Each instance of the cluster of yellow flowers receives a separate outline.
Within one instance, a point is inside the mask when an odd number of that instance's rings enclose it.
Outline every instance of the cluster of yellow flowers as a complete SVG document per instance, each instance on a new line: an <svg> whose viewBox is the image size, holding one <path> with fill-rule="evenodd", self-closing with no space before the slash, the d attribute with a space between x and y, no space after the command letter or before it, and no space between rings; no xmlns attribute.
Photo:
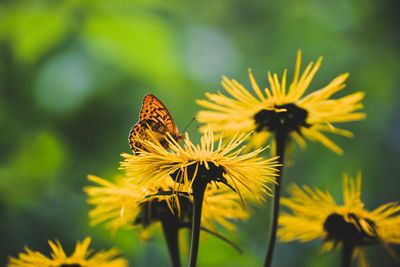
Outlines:
<svg viewBox="0 0 400 267"><path fill-rule="evenodd" d="M362 267L368 265L361 247L371 244L400 244L400 206L396 203L385 204L372 211L365 209L361 197L361 174L352 180L345 175L343 188L344 204L339 206L330 194L319 189L294 185L288 187L289 197L280 198L282 171L285 166L284 156L289 143L293 141L301 148L306 148L306 139L319 142L337 154L342 154L343 150L326 135L335 134L347 137L353 137L350 131L338 128L332 124L365 119L365 114L361 112L364 93L357 92L337 98L331 97L345 88L345 82L349 75L345 73L338 76L325 86L309 94L305 94L322 63L322 58L308 64L302 73L301 69L301 52L299 52L295 66L293 80L287 84L287 69L281 75L268 73L269 88L261 89L250 70L249 77L253 93L237 81L223 77L222 83L225 93L206 93L207 100L197 100L198 104L206 109L197 113L197 120L202 123L200 143L196 144L187 133L180 135L164 105L152 102L144 103L139 121L131 132L130 142L135 154L122 154L123 159L120 166L124 173L109 180L91 175L87 178L94 184L85 188L89 204L93 206L89 214L92 225L103 223L113 232L121 228L138 228L144 236L162 226L173 266L180 266L178 235L180 229L187 228L191 230L191 241L189 266L196 266L200 230L205 231L233 244L218 232L222 227L232 233L236 232L235 221L247 219L250 215L249 205L259 205L268 197L274 197L274 215L272 219L271 236L264 266L271 266L276 233L283 243L296 240L303 242L319 239L323 240L323 246L327 251L339 245L343 251L342 266L350 266L353 257L357 257ZM51 259L38 252L28 249L17 258L10 258L9 267L36 266L52 267L71 266L127 266L127 261L117 257L116 249L91 255L88 251L90 238L76 245L75 253L67 257L59 243L49 242L53 252ZM286 208L282 213L279 209L280 204ZM267 146L271 140L272 150Z"/></svg>

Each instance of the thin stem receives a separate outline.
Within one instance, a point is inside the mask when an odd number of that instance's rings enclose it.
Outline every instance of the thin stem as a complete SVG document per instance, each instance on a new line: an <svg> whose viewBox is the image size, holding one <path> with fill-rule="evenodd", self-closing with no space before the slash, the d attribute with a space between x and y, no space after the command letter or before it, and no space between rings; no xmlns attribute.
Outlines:
<svg viewBox="0 0 400 267"><path fill-rule="evenodd" d="M280 165L278 168L279 173L276 180L277 184L274 187L274 197L272 218L272 222L268 246L267 253L264 264L264 267L270 267L272 263L272 259L273 257L276 239L276 235L278 226L278 221L280 205L281 185L285 152L285 147L287 139L287 132L276 132L275 136L276 148L276 155L280 157L278 160Z"/></svg>
<svg viewBox="0 0 400 267"><path fill-rule="evenodd" d="M205 227L201 226L201 231L207 232L215 237L220 239L225 242L238 252L238 253L243 254L243 250L236 244L231 240L215 231L209 229ZM191 223L185 223L181 225L184 227L191 229L192 225Z"/></svg>
<svg viewBox="0 0 400 267"><path fill-rule="evenodd" d="M180 255L179 246L179 238L178 240L179 227L178 223L175 218L165 218L161 220L161 222L162 226L169 253L171 261L173 267L181 267Z"/></svg>
<svg viewBox="0 0 400 267"><path fill-rule="evenodd" d="M193 215L192 222L191 237L190 252L189 263L189 267L194 267L196 266L199 244L199 240L201 225L201 221L202 207L205 189L206 189L207 183L203 177L198 177L194 183L193 188Z"/></svg>
<svg viewBox="0 0 400 267"><path fill-rule="evenodd" d="M354 245L348 242L343 242L342 253L341 266L344 267L349 267L351 266L352 256L354 248Z"/></svg>

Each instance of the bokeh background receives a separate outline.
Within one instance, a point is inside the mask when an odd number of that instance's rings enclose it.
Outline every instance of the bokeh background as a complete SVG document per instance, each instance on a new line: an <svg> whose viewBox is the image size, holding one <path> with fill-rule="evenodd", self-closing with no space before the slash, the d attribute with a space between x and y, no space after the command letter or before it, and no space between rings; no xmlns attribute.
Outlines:
<svg viewBox="0 0 400 267"><path fill-rule="evenodd" d="M293 153L295 163L285 172L284 185L294 182L330 189L339 200L343 172L354 174L361 169L363 173L363 199L370 210L383 203L399 200L400 112L400 68L399 1L347 0L326 1L310 0L267 1L211 0L199 1L123 0L105 1L86 0L56 1L11 1L0 1L0 266L5 264L7 255L16 255L26 244L33 249L48 252L47 240L58 238L70 252L76 240L92 235L94 248L119 247L132 266L169 266L168 254L161 233L146 243L134 231L121 231L113 236L101 226L93 228L88 226L88 208L82 188L88 184L87 173L109 178L117 172L121 152L129 152L127 136L131 126L136 122L142 98L149 91L164 101L181 130L200 108L193 101L203 97L205 92L221 90L220 81L222 74L234 78L249 86L246 70L251 67L260 83L266 86L266 71L271 70L281 72L286 66L292 72L297 49L302 49L305 61L315 60L320 55L324 56L323 65L311 87L311 91L325 84L342 72L351 72L346 93L362 90L367 93L364 101L367 120L343 126L356 134L354 140L333 137L346 151L340 158L318 144L310 144L307 151ZM235 239L245 252L241 255L214 237L207 237L201 242L199 266L261 266L264 258L267 232L265 225L269 217L268 208L258 208L248 222L239 225L239 231ZM273 266L338 266L339 253L320 254L320 241L307 244L278 244ZM396 266L395 262L381 246L366 249L372 266ZM188 129L190 134L197 135L197 122Z"/></svg>

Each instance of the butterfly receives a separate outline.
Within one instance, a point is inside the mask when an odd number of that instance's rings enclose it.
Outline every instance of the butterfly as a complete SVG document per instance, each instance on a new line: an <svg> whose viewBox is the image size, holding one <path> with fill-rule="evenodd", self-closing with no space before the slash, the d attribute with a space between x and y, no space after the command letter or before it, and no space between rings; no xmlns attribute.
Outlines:
<svg viewBox="0 0 400 267"><path fill-rule="evenodd" d="M168 132L175 140L179 141L183 139L184 135L180 133L169 112L165 105L158 98L151 94L147 94L143 99L141 110L139 114L139 120L132 128L129 134L129 138L128 138L130 147L134 153L138 153L140 149L144 149L141 143L137 141L137 139L148 140L146 132L150 128L157 139L163 147L168 148L168 143L166 140Z"/></svg>

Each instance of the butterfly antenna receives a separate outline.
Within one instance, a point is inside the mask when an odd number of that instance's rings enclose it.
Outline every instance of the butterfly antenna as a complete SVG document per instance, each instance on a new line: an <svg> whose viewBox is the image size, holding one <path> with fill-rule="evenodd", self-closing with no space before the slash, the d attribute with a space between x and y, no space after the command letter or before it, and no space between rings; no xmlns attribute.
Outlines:
<svg viewBox="0 0 400 267"><path fill-rule="evenodd" d="M186 131L188 128L193 122L196 118L194 117L193 116L190 122L189 122L183 130L182 132L186 132Z"/></svg>

